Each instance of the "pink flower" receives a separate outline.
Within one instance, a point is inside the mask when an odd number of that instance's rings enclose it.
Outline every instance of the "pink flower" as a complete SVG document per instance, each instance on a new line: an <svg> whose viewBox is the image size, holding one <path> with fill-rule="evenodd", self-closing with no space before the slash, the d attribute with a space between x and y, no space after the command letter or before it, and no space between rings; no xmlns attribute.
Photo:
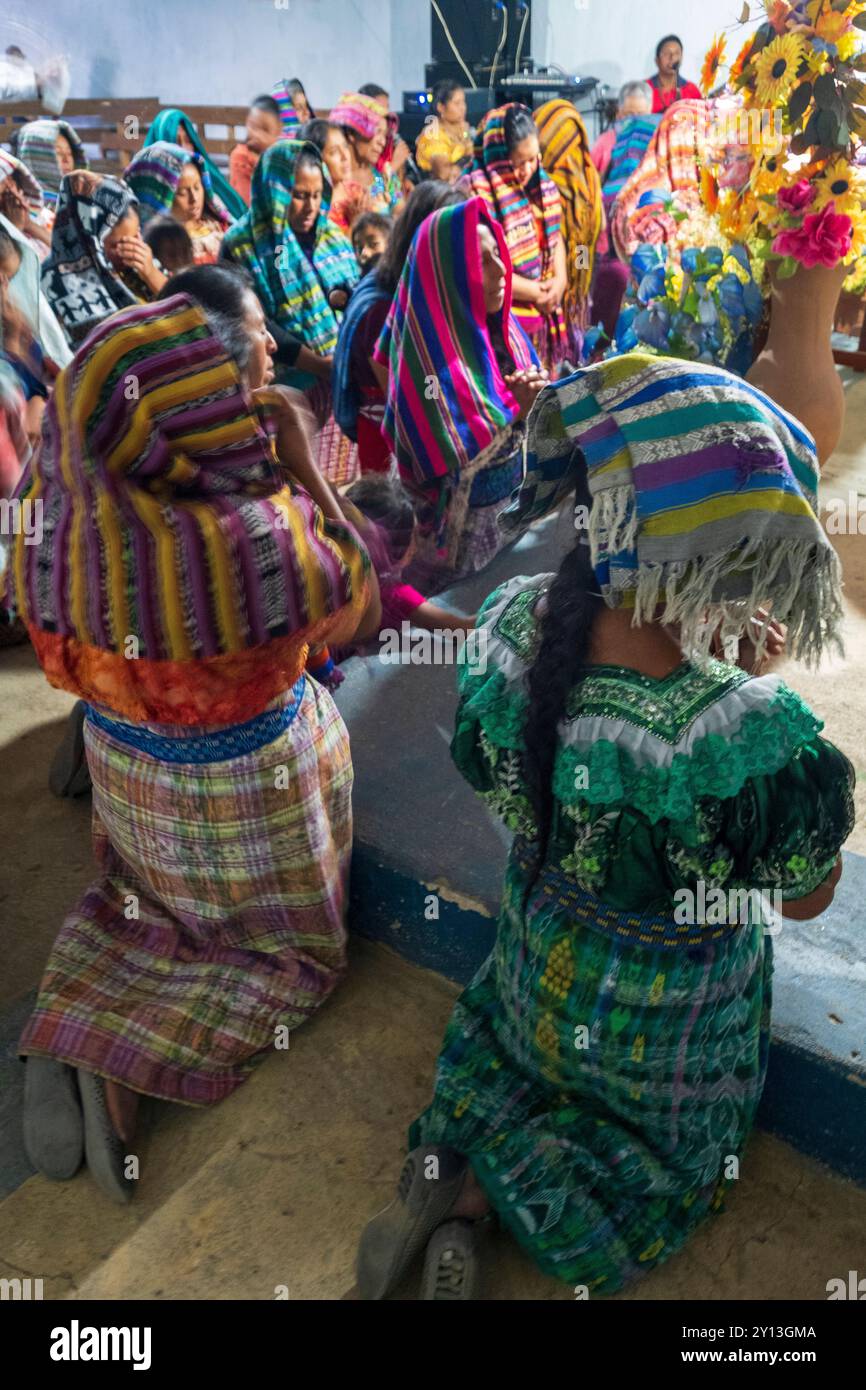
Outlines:
<svg viewBox="0 0 866 1390"><path fill-rule="evenodd" d="M793 257L809 269L821 264L832 268L844 259L851 248L853 236L852 222L849 216L835 213L831 203L818 214L807 215L801 228L782 232L773 242L772 249L775 254L784 257Z"/></svg>
<svg viewBox="0 0 866 1390"><path fill-rule="evenodd" d="M787 212L798 213L810 205L814 199L815 191L809 181L805 179L788 188L783 188L778 192L777 199L779 206Z"/></svg>

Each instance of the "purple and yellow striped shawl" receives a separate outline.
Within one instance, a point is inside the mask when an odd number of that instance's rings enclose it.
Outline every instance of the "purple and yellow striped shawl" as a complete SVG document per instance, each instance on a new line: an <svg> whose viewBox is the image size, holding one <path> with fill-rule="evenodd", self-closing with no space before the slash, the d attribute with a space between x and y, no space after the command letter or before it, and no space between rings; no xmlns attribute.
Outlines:
<svg viewBox="0 0 866 1390"><path fill-rule="evenodd" d="M251 718L292 685L303 669L308 643L326 641L332 629L353 632L365 589L366 556L351 530L326 520L308 496L287 486L276 469L273 450L232 361L211 331L199 306L184 294L116 315L91 334L59 379L48 409L41 448L18 495L42 505L44 531L41 545L15 545L11 566L14 598L50 680L133 721L219 724Z"/></svg>
<svg viewBox="0 0 866 1390"><path fill-rule="evenodd" d="M478 228L483 222L495 236L506 271L505 301L493 324L507 348L515 370L538 362L535 353L511 310L511 272L502 230L478 197L438 211L424 221L417 232L374 357L390 371L383 431L397 456L399 467L407 477L423 484L459 470L487 448L497 434L516 420L520 407L506 384L491 337L491 325L485 310Z"/></svg>
<svg viewBox="0 0 866 1390"><path fill-rule="evenodd" d="M720 368L634 352L579 371L542 392L530 419L526 479L516 502L502 520L516 530L553 509L585 479L592 499L588 530L596 577L608 607L634 607L636 623L652 621L661 603L665 622L680 623L685 649L700 655L707 651L715 629L739 637L757 608L770 603L774 617L789 625L788 645L793 655L815 660L828 645L837 645L841 619L840 564L816 517L819 470L814 441L802 425L762 392Z"/></svg>
<svg viewBox="0 0 866 1390"><path fill-rule="evenodd" d="M233 220L231 214L213 187L206 160L200 155L168 141L160 140L139 150L132 159L124 172L124 180L132 189L138 200L143 224L159 214L170 215L179 183L186 164L192 164L197 168L202 181L205 198L203 216L209 216L227 228Z"/></svg>
<svg viewBox="0 0 866 1390"><path fill-rule="evenodd" d="M329 220L330 185L317 148L308 142L280 140L263 153L253 174L250 209L225 235L222 252L249 270L267 316L299 337L310 350L320 354L331 354L336 346L340 315L329 306L327 293L341 285L355 286L360 274L349 238ZM322 171L324 190L321 210L315 230L315 247L311 264L288 222L297 161L302 151L311 156Z"/></svg>

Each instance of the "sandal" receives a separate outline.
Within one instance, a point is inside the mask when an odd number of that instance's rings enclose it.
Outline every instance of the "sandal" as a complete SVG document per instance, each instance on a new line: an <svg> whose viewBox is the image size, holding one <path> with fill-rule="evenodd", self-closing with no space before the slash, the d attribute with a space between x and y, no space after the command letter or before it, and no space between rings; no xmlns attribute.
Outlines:
<svg viewBox="0 0 866 1390"><path fill-rule="evenodd" d="M478 1265L474 1227L475 1223L465 1219L454 1219L443 1224L433 1233L426 1250L422 1282L421 1301L472 1301L476 1296Z"/></svg>
<svg viewBox="0 0 866 1390"><path fill-rule="evenodd" d="M421 1145L408 1155L401 1174L396 1199L369 1222L361 1238L357 1264L357 1281L360 1298L366 1300L381 1300L396 1286L453 1205L462 1187L469 1166L466 1158L451 1148ZM431 1159L437 1160L436 1176L426 1176Z"/></svg>
<svg viewBox="0 0 866 1390"><path fill-rule="evenodd" d="M62 741L54 757L49 774L49 788L56 797L75 797L83 795L91 790L92 784L87 764L84 741L84 724L86 716L86 704L79 699L74 706L69 716Z"/></svg>
<svg viewBox="0 0 866 1390"><path fill-rule="evenodd" d="M30 1055L25 1060L25 1076L23 1130L25 1150L30 1161L39 1172L52 1181L65 1181L71 1179L81 1166L84 1153L84 1124L74 1068L52 1057Z"/></svg>
<svg viewBox="0 0 866 1390"><path fill-rule="evenodd" d="M85 1153L87 1165L96 1183L105 1194L115 1202L128 1203L134 1194L135 1180L125 1175L127 1154L126 1145L115 1132L108 1111L105 1096L105 1083L102 1077L78 1069L78 1082L83 1106Z"/></svg>

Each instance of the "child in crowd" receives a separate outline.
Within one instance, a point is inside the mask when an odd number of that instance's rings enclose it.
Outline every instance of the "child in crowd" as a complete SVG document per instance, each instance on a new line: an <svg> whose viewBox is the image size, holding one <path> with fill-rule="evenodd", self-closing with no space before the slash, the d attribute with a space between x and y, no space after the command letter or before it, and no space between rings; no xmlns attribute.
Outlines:
<svg viewBox="0 0 866 1390"><path fill-rule="evenodd" d="M378 264L387 247L392 225L392 219L384 214L373 212L368 212L361 216L354 224L351 235L352 243L359 266L363 275L375 268Z"/></svg>
<svg viewBox="0 0 866 1390"><path fill-rule="evenodd" d="M142 235L154 258L166 273L170 277L185 269L192 267L194 263L194 250L192 241L184 226L169 215L161 215L152 219L144 229Z"/></svg>
<svg viewBox="0 0 866 1390"><path fill-rule="evenodd" d="M253 174L261 154L283 136L283 128L279 105L273 96L261 95L252 102L246 118L246 139L232 150L229 159L229 182L249 206L251 195L251 183Z"/></svg>

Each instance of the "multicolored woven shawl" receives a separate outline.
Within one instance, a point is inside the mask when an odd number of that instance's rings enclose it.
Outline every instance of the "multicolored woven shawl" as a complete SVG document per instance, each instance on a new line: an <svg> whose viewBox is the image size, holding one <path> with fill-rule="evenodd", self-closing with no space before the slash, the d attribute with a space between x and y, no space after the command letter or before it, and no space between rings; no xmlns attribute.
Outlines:
<svg viewBox="0 0 866 1390"><path fill-rule="evenodd" d="M605 204L609 206L619 194L627 181L638 168L659 125L661 117L652 115L637 115L624 118L616 124L616 138L603 188Z"/></svg>
<svg viewBox="0 0 866 1390"><path fill-rule="evenodd" d="M111 177L105 177L86 194L73 194L68 180L64 182L57 205L50 252L42 266L42 287L47 298L73 345L82 341L90 330L115 310L135 304L150 297L150 292L131 270L122 278L109 262L104 249L104 237L131 211L139 207L131 188Z"/></svg>
<svg viewBox="0 0 866 1390"><path fill-rule="evenodd" d="M294 104L289 87L289 79L281 79L271 88L271 94L277 102L280 111L283 133L286 138L297 139L302 125Z"/></svg>
<svg viewBox="0 0 866 1390"><path fill-rule="evenodd" d="M478 197L438 211L426 219L417 232L374 358L390 371L383 431L406 475L422 483L458 472L490 445L497 434L516 420L520 408L504 379L491 336L491 324L485 311L478 229L481 223L489 227L496 239L506 270L505 301L493 325L513 360L515 371L538 361L511 307L511 273L502 229Z"/></svg>
<svg viewBox="0 0 866 1390"><path fill-rule="evenodd" d="M367 557L351 530L327 520L305 493L288 488L276 469L273 451L233 363L208 326L201 309L185 294L115 315L92 334L60 376L46 416L42 448L19 490L19 496L43 503L44 534L41 545L14 545L11 589L50 682L134 722L221 725L250 719L292 686L303 671L308 645L351 637L365 602Z"/></svg>
<svg viewBox="0 0 866 1390"><path fill-rule="evenodd" d="M161 140L141 148L132 159L124 172L124 180L133 190L139 202L143 223L158 214L170 214L185 165L193 163L199 171L205 194L203 216L213 218L225 228L232 224L232 216L220 196L214 189L206 160L200 155L186 150L176 144Z"/></svg>
<svg viewBox="0 0 866 1390"><path fill-rule="evenodd" d="M589 299L596 245L601 231L603 217L601 184L597 170L591 159L591 147L585 124L573 105L568 101L556 99L541 106L535 113L544 168L555 183L561 198L568 278L568 287L563 302L563 309L569 329L580 334L587 328L589 317Z"/></svg>
<svg viewBox="0 0 866 1390"><path fill-rule="evenodd" d="M250 272L266 313L281 326L298 335L309 349L320 354L332 353L337 342L339 315L328 305L328 292L342 285L355 285L360 275L349 238L329 220L330 186L318 149L308 142L280 140L263 153L253 176L251 203L248 212L226 233L222 250ZM321 210L315 229L315 247L311 262L291 228L288 220L297 160L302 151L312 157L323 172L324 192Z"/></svg>
<svg viewBox="0 0 866 1390"><path fill-rule="evenodd" d="M614 244L620 258L628 264L641 241L662 239L659 232L651 230L649 224L658 221L662 203L674 193L683 212L700 205L701 168L708 162L710 147L709 139L712 105L702 101L680 101L663 116L640 164L624 185L611 210L611 230ZM671 220L671 230L677 225Z"/></svg>
<svg viewBox="0 0 866 1390"><path fill-rule="evenodd" d="M555 248L562 234L562 210L558 188L541 165L525 190L519 186L510 161L505 136L505 119L510 103L488 113L476 132L474 166L464 180L471 192L481 197L492 215L502 227L514 272L528 279L545 280L553 276ZM544 335L546 351L540 353L552 364L561 360L567 348L562 310L547 318L531 305L515 303L514 312L529 335Z"/></svg>
<svg viewBox="0 0 866 1390"><path fill-rule="evenodd" d="M231 219L241 217L247 209L243 199L231 185L226 176L210 156L192 121L181 109L169 108L158 113L146 134L143 149L161 140L176 145L179 130L183 129L197 154L203 159L214 192L228 212Z"/></svg>
<svg viewBox="0 0 866 1390"><path fill-rule="evenodd" d="M681 624L684 649L703 657L719 627L723 636L741 637L751 616L768 603L775 618L788 625L788 645L792 655L813 661L829 646L838 646L842 610L839 560L817 520L818 461L813 440L801 424L760 391L720 368L633 352L580 371L542 393L530 418L526 477L518 499L502 519L507 529L520 529L560 503L587 475L591 499L588 532L598 584L609 607L634 607L634 622L651 621L661 604L662 621Z"/></svg>
<svg viewBox="0 0 866 1390"><path fill-rule="evenodd" d="M65 120L39 119L21 126L18 136L17 153L41 187L45 202L52 207L57 200L63 175L58 162L55 147L58 135L64 135L72 148L75 169L88 169L88 164L83 143L74 128Z"/></svg>
<svg viewBox="0 0 866 1390"><path fill-rule="evenodd" d="M29 168L18 158L5 150L0 150L0 183L4 183L10 176L27 199L31 216L36 221L44 222L44 201L43 190Z"/></svg>

